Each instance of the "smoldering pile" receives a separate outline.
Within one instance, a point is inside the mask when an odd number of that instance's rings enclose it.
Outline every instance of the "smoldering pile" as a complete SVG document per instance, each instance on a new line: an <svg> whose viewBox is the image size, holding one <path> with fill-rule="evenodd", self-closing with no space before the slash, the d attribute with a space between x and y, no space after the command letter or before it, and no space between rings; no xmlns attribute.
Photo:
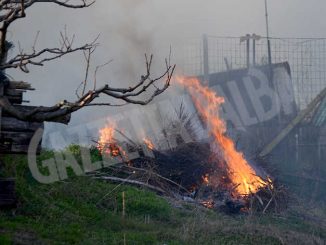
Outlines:
<svg viewBox="0 0 326 245"><path fill-rule="evenodd" d="M236 187L229 178L229 172L223 159L219 159L213 155L208 142L180 143L175 149L163 150L152 149L153 156L149 157L144 154L144 147L149 147L146 145L139 145L135 150L139 151L140 158L123 162L94 173L89 174L95 178L117 183L122 183L136 186L154 191L159 194L177 202L186 202L231 214L258 212L264 213L269 212L279 212L286 208L287 200L287 195L284 187L279 185L271 179L266 180L268 185L256 192L241 196L235 194Z"/></svg>

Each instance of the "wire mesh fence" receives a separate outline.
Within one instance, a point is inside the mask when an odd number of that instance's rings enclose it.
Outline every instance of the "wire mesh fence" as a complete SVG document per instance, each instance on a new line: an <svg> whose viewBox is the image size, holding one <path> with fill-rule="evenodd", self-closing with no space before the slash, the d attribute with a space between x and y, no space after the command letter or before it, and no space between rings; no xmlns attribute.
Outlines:
<svg viewBox="0 0 326 245"><path fill-rule="evenodd" d="M315 98L322 89L326 87L326 38L270 38L271 52L271 59L272 63L288 62L290 64L295 95L298 106L303 109ZM263 37L257 37L255 41L251 40L249 47L245 37L227 37L207 36L208 48L208 58L209 72L213 73L225 71L229 69L236 69L248 67L248 62L251 64L261 65L268 64L269 60L268 57L267 38ZM203 39L192 39L183 49L184 57L183 69L186 75L200 75L204 74Z"/></svg>
<svg viewBox="0 0 326 245"><path fill-rule="evenodd" d="M206 75L208 65L209 74L231 70L245 68L255 65L266 65L270 63L277 63L288 62L290 66L295 97L297 104L300 109L305 109L310 102L326 87L326 38L270 38L270 53L267 46L268 41L267 38L250 35L250 40L248 36L242 37L227 37L207 36L201 39L200 38L193 40L187 45L185 45L183 70L186 75ZM319 128L315 126L306 126L292 132L273 155L272 166L279 171L278 177L290 186L297 193L306 193L305 195L312 200L325 200L325 189L321 188L325 183L325 167L324 163L326 158L325 137L325 128ZM258 142L255 137L253 145ZM206 46L208 50L204 51ZM268 128L266 132L272 129ZM208 53L207 57L204 53Z"/></svg>

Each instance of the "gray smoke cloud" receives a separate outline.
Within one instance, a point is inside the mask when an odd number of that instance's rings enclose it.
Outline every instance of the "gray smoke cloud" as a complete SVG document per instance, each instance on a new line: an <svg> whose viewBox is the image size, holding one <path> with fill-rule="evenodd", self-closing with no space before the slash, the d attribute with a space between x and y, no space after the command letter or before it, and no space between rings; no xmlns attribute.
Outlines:
<svg viewBox="0 0 326 245"><path fill-rule="evenodd" d="M144 53L153 53L155 57L154 73L157 74L164 69L164 58L168 56L171 45L174 59L180 69L184 61L182 48L194 38L200 38L203 33L222 36L240 36L250 32L265 35L264 0L207 0L203 1L193 0L97 0L96 4L87 9L77 10L67 9L49 4L38 4L27 11L27 18L17 21L11 28L10 37L18 48L18 39L22 48L29 50L34 41L35 35L40 30L38 48L58 46L59 33L67 25L68 32L76 34L76 45L84 42L90 41L100 33L100 46L94 56L92 62L94 66L101 64L111 59L114 61L102 70L98 76L99 84L107 83L116 87L124 87L136 83L144 71ZM85 66L82 55L76 54L48 64L44 67L37 67L31 68L30 74L23 74L17 70L8 72L16 80L24 80L31 83L36 88L36 92L28 92L26 99L30 100L32 105L52 105L63 99L74 100L76 88L84 78L84 70ZM301 0L269 0L271 36L296 37L318 37L326 35L323 10L326 6L326 2L322 0L305 1ZM99 117L108 116L122 110L121 108L87 108L74 114L71 124L78 124Z"/></svg>

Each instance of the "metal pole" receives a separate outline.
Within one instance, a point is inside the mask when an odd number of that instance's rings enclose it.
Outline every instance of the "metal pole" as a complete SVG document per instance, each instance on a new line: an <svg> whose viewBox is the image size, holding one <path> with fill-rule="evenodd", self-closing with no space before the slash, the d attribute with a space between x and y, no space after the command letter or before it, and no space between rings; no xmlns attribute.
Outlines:
<svg viewBox="0 0 326 245"><path fill-rule="evenodd" d="M271 44L269 38L267 42L269 43L267 43L268 45L268 59L269 65L272 65L272 61L271 50Z"/></svg>
<svg viewBox="0 0 326 245"><path fill-rule="evenodd" d="M204 79L203 83L206 85L209 85L209 61L208 44L208 38L206 34L204 34L203 37L203 63L204 75Z"/></svg>
<svg viewBox="0 0 326 245"><path fill-rule="evenodd" d="M267 40L268 56L268 60L270 66L272 64L271 49L270 39L269 32L269 20L268 9L267 0L265 0L265 10L266 26L266 32Z"/></svg>
<svg viewBox="0 0 326 245"><path fill-rule="evenodd" d="M266 32L267 38L269 41L269 24L268 13L268 9L267 0L265 0L265 10L266 24Z"/></svg>
<svg viewBox="0 0 326 245"><path fill-rule="evenodd" d="M256 66L256 40L257 39L253 38L253 66Z"/></svg>
<svg viewBox="0 0 326 245"><path fill-rule="evenodd" d="M251 67L250 66L250 36L249 36L246 41L247 45L247 68Z"/></svg>

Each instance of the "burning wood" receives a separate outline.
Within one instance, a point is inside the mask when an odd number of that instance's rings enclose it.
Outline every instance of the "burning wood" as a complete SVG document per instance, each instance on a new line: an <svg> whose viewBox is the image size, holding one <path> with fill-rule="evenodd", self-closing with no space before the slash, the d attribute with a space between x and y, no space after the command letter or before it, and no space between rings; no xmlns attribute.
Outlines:
<svg viewBox="0 0 326 245"><path fill-rule="evenodd" d="M224 120L220 118L219 113L221 106L224 102L224 98L217 95L214 91L207 87L203 86L197 78L193 78L177 77L176 81L180 84L185 86L189 92L194 102L196 108L201 117L204 119L208 126L209 134L213 137L214 141L211 147L221 152L228 168L228 175L232 182L236 187L233 194L238 196L251 194L256 192L267 184L257 174L253 167L247 162L242 153L237 151L234 142L226 134L226 125Z"/></svg>
<svg viewBox="0 0 326 245"><path fill-rule="evenodd" d="M145 137L144 139L143 137L144 144L149 148L147 149L154 150L155 147L154 146L153 142L149 139Z"/></svg>
<svg viewBox="0 0 326 245"><path fill-rule="evenodd" d="M121 157L122 161L126 161L128 158L126 153L114 137L116 129L115 128L115 124L111 123L102 128L99 132L99 139L97 143L97 147L98 149L101 153L111 157Z"/></svg>
<svg viewBox="0 0 326 245"><path fill-rule="evenodd" d="M281 188L275 186L274 182L270 177L262 178L253 167L245 158L242 152L237 151L235 144L231 138L226 135L226 122L219 117L219 109L224 102L224 98L217 96L215 92L204 86L196 78L184 78L176 78L179 84L186 86L202 119L207 123L208 132L212 140L205 142L180 143L176 148L164 151L156 148L154 144L147 136L143 135L140 143L136 143L117 129L115 124L109 124L99 131L98 150L103 154L113 157L120 156L126 164L121 164L125 167L133 168L133 170L120 168L113 173L119 176L104 176L104 180L113 180L145 187L153 190L155 186L164 191L164 195L176 197L181 196L188 200L198 203L207 208L232 213L246 212L256 210L264 213L277 205ZM145 147L153 152L155 159L143 156L131 161L125 160L128 156L114 136L115 132L119 132L126 140L134 145L135 149L139 150Z"/></svg>

